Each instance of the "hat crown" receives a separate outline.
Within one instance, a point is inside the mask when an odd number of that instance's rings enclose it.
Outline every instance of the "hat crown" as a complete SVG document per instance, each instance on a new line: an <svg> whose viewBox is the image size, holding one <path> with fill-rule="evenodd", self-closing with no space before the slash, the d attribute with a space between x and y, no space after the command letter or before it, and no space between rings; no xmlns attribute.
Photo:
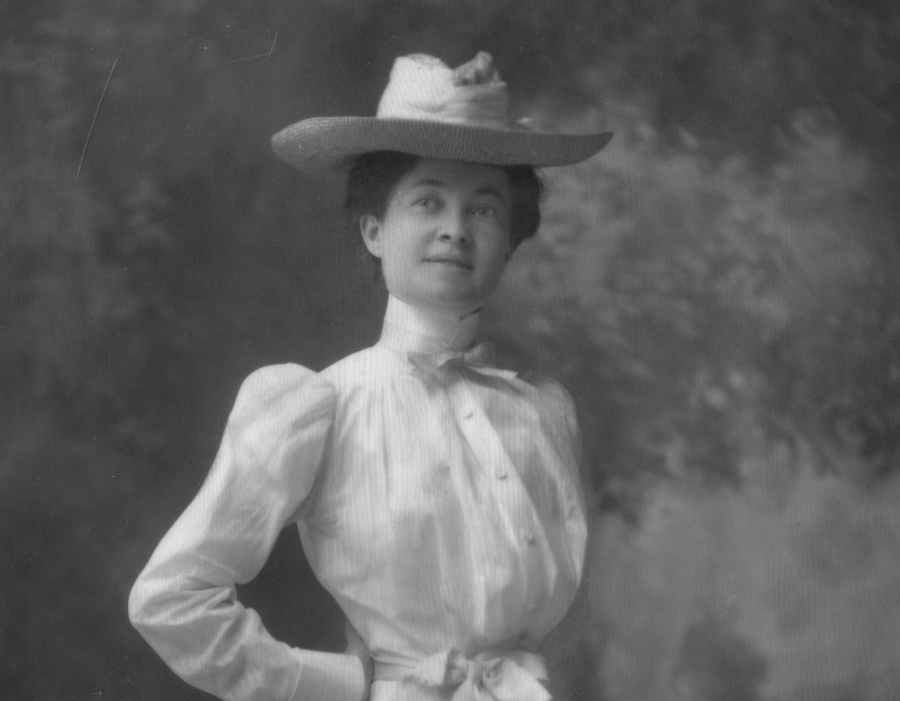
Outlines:
<svg viewBox="0 0 900 701"><path fill-rule="evenodd" d="M473 59L455 69L451 69L438 58L424 54L416 54L397 58L392 69L388 85L383 94L377 110L377 118L411 119L503 129L516 128L508 119L508 99L506 83L502 81L489 54L482 51Z"/></svg>

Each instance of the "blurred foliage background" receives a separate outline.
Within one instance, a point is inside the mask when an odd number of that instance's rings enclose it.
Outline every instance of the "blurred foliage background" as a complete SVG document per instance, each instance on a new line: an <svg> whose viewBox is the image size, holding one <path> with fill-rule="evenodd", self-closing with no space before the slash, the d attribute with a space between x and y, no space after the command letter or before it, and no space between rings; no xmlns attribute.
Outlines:
<svg viewBox="0 0 900 701"><path fill-rule="evenodd" d="M339 214L342 184L308 180L271 157L267 139L282 126L311 115L372 114L395 56L421 50L456 66L483 48L494 55L522 113L561 129L613 128L617 135L603 156L577 167L546 173L548 191L542 235L519 250L484 325L516 362L553 374L571 389L579 406L596 509L590 590L595 615L577 649L573 699L878 701L900 695L900 231L900 6L890 0L298 0L150 0L0 1L0 586L0 690L4 699L207 699L175 678L127 625L127 591L156 543L204 479L241 378L260 365L291 361L319 369L378 338L383 294L372 281ZM336 649L341 645L337 611L309 575L295 533L289 532L256 582L241 591L276 634L294 644Z"/></svg>

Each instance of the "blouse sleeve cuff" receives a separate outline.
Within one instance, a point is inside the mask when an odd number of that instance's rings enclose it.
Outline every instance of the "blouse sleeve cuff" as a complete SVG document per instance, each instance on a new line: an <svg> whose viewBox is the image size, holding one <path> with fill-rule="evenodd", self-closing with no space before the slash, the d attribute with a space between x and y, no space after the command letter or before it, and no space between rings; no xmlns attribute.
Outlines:
<svg viewBox="0 0 900 701"><path fill-rule="evenodd" d="M302 657L302 666L297 687L287 701L365 701L368 694L367 683L361 660L352 655L304 650L300 653Z"/></svg>

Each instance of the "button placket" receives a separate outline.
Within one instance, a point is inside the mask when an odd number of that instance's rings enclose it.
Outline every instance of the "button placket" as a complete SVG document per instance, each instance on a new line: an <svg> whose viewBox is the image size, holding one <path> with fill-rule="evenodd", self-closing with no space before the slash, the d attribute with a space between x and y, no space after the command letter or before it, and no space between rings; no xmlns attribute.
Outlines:
<svg viewBox="0 0 900 701"><path fill-rule="evenodd" d="M480 402L478 389L467 381L453 386L452 394L455 417L459 431L468 443L476 462L483 487L492 495L496 511L497 524L516 551L517 567L521 570L526 611L531 615L541 608L539 602L552 585L545 581L547 574L546 561L553 557L548 553L543 526L534 510L530 496L508 452L503 436L491 421L486 406Z"/></svg>
<svg viewBox="0 0 900 701"><path fill-rule="evenodd" d="M458 392L457 397L461 404L458 414L463 420L460 427L473 449L477 447L488 448L488 453L494 455L493 459L485 460L480 452L476 453L480 463L490 469L490 464L494 465L492 473L496 479L502 481L507 480L509 472L505 451L499 438L493 430L487 418L470 397L466 397L464 393L472 392L467 387L466 390Z"/></svg>
<svg viewBox="0 0 900 701"><path fill-rule="evenodd" d="M494 477L490 482L492 491L498 504L502 504L505 517L518 526L513 526L516 540L523 545L534 546L537 542L528 497L521 482L510 475L511 465L504 445L481 408L470 395L472 389L462 384L454 394L454 398L459 404L458 416L466 420L460 422L459 426L473 450L480 465L486 469L484 475Z"/></svg>

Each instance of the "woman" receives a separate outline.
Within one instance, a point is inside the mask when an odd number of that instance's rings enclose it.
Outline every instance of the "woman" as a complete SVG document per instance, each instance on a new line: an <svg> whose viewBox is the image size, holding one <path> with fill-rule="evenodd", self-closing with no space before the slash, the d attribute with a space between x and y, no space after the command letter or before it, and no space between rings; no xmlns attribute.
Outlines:
<svg viewBox="0 0 900 701"><path fill-rule="evenodd" d="M455 70L423 54L398 59L375 118L320 118L294 124L272 138L277 154L308 173L349 168L347 202L368 251L379 260L389 297L381 341L317 374L296 365L272 366L253 373L241 387L213 467L199 494L162 541L131 592L131 620L161 656L186 680L225 699L306 699L394 701L431 698L549 700L540 645L571 605L582 573L587 526L578 481L576 420L569 396L555 383L492 368L483 345L472 347L481 307L488 301L515 246L538 228L540 185L532 168L578 162L602 149L610 134L571 136L532 132L506 120L506 91L486 53ZM281 528L296 521L311 568L348 616L348 654L296 650L272 639L255 613L235 601L235 584L251 580L263 565Z"/></svg>

